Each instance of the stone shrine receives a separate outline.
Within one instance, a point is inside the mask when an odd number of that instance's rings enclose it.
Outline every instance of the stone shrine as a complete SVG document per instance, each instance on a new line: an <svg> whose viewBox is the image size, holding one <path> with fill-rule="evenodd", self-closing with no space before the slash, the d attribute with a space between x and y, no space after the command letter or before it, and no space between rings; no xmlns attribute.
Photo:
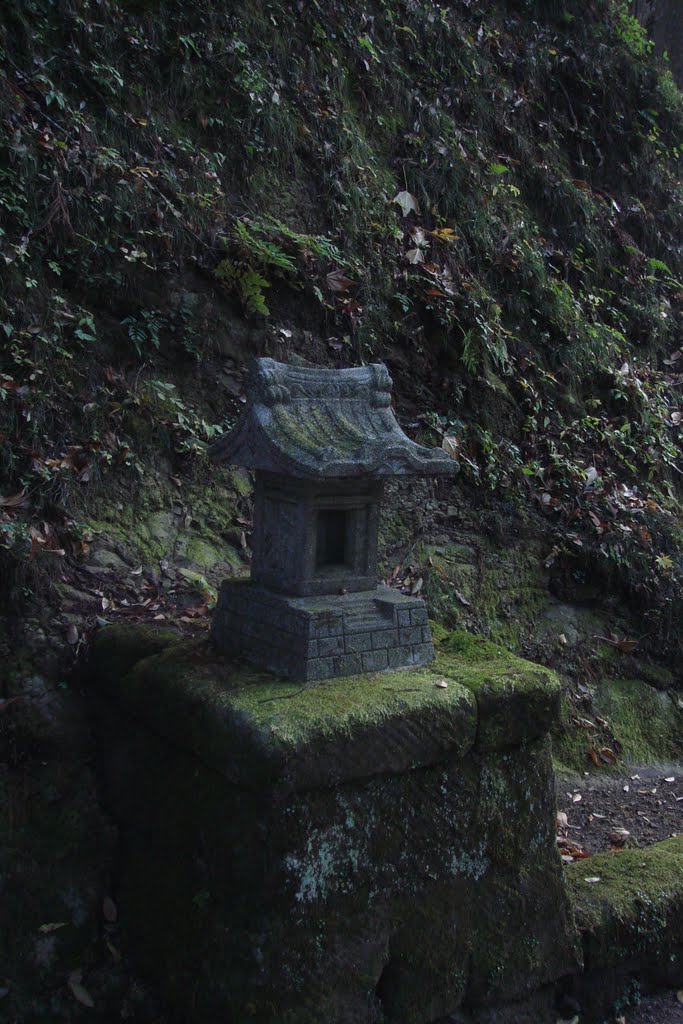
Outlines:
<svg viewBox="0 0 683 1024"><path fill-rule="evenodd" d="M391 379L384 364L341 370L302 368L262 358L255 360L247 385L247 406L235 429L211 446L210 458L253 469L256 477L253 523L253 554L251 580L227 580L221 586L212 631L213 644L224 653L236 654L279 674L303 681L428 664L434 656L424 601L378 584L377 537L384 480L411 475L455 474L458 465L445 452L417 445L402 432L391 410Z"/></svg>

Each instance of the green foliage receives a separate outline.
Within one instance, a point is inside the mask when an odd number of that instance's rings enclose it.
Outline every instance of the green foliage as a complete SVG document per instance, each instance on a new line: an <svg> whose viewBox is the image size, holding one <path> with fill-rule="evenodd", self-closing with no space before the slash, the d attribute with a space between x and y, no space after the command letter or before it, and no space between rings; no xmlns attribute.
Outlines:
<svg viewBox="0 0 683 1024"><path fill-rule="evenodd" d="M331 355L352 361L389 357L398 370L397 391L419 408L430 408L461 445L462 479L538 510L579 541L647 603L683 592L676 531L661 525L680 516L680 346L683 266L678 240L683 207L680 167L683 105L670 75L657 72L648 41L625 3L608 0L578 17L570 4L517 3L514 35L502 9L440 8L420 2L315 8L289 32L290 7L170 4L161 20L146 3L119 8L89 0L60 14L33 0L17 6L0 31L0 115L11 128L0 144L0 253L3 261L0 459L13 491L35 486L36 514L74 498L67 485L85 471L66 456L72 448L100 474L141 470L150 436L177 456L196 453L216 418L209 388L196 401L184 361L190 355L200 373L209 301L219 309L225 293L251 318L268 317L290 329L293 306L306 330L329 341ZM178 301L173 283L187 278L189 268L214 271L215 294L195 306ZM141 363L150 379L175 384L183 410L146 386ZM587 469L594 466L602 484L585 494ZM637 486L640 508L621 500ZM614 529L597 528L585 508ZM439 385L430 369L439 360Z"/></svg>
<svg viewBox="0 0 683 1024"><path fill-rule="evenodd" d="M127 328L128 336L138 356L147 358L150 354L149 347L159 350L160 346L160 333L163 323L163 318L159 310L142 310L138 317L127 317L120 323Z"/></svg>
<svg viewBox="0 0 683 1024"><path fill-rule="evenodd" d="M632 55L638 58L643 58L651 52L654 45L647 35L646 31L634 14L630 13L631 5L628 0L613 0L616 22L617 36Z"/></svg>
<svg viewBox="0 0 683 1024"><path fill-rule="evenodd" d="M263 291L270 286L269 282L256 271L235 262L226 258L220 262L214 271L215 276L225 287L228 292L234 292L239 296L245 311L249 315L258 314L266 317L271 314L265 302Z"/></svg>
<svg viewBox="0 0 683 1024"><path fill-rule="evenodd" d="M237 221L234 230L234 236L243 250L248 261L267 266L271 266L287 271L295 271L295 264L292 258L283 251L278 245L258 236L264 233L264 229L259 225L254 225L253 231L242 221Z"/></svg>

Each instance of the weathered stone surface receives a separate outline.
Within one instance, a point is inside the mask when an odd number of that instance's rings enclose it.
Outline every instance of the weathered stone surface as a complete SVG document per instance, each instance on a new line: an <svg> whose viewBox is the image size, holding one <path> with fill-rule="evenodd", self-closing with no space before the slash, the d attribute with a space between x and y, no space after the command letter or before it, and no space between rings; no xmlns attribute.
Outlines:
<svg viewBox="0 0 683 1024"><path fill-rule="evenodd" d="M211 459L296 478L321 479L350 477L380 478L405 475L454 475L458 470L457 462L440 449L428 449L410 440L399 427L391 409L391 378L383 363L342 370L287 365L268 358L254 360L247 385L247 405L236 427L210 447Z"/></svg>
<svg viewBox="0 0 683 1024"><path fill-rule="evenodd" d="M531 664L510 654L497 645L463 632L453 632L440 647L442 659L446 660L455 655L455 666L459 657L476 658L478 669L463 682L476 696L478 711L477 749L494 751L515 747L544 735L559 718L561 689L559 681L553 672Z"/></svg>
<svg viewBox="0 0 683 1024"><path fill-rule="evenodd" d="M214 655L203 641L171 645L161 654L140 660L136 667L121 679L105 671L97 683L120 707L169 740L207 762L232 782L254 790L268 785L301 790L385 772L399 772L466 754L474 743L476 730L476 703L467 688L454 683L444 690L435 686L433 672L412 678L403 673L376 678L359 676L301 689L254 670L239 670ZM106 630L94 648L96 661L109 645Z"/></svg>
<svg viewBox="0 0 683 1024"><path fill-rule="evenodd" d="M425 664L434 656L423 602L381 594L377 587L379 509L386 477L457 473L457 464L440 449L428 449L413 442L402 432L391 410L391 379L383 364L340 370L301 368L264 358L254 361L247 386L247 405L235 428L210 447L211 458L256 469L253 523L252 588L239 587L230 579L222 585L212 631L213 641L221 652L240 653L260 665L285 676L306 681L328 678L356 669L356 654L364 671ZM324 618L325 608L339 616L341 628L329 632ZM294 598L309 598L325 594L327 606L295 604ZM382 643L358 634L383 631ZM312 651L308 642L317 640L321 646ZM354 602L350 596L359 593L365 597ZM334 644L331 637L345 638Z"/></svg>
<svg viewBox="0 0 683 1024"><path fill-rule="evenodd" d="M264 1024L425 1024L459 1006L515 997L576 967L576 949L554 841L554 799L548 742L543 738L506 751L477 751L475 685L478 667L452 651L420 671L350 678L303 688L227 663L197 642L180 644L140 661L124 678L97 675L98 649L93 672L107 803L121 829L121 922L138 963L175 1005L196 1020L251 1020ZM501 657L485 664L488 677L519 670L526 663Z"/></svg>
<svg viewBox="0 0 683 1024"><path fill-rule="evenodd" d="M229 580L222 583L212 628L212 640L219 651L226 654L241 655L258 665L300 681L323 679L355 671L381 671L388 668L418 667L429 663L434 657L424 604L419 598L409 597L382 585L364 593L337 594L314 598L295 597L275 593L244 580ZM425 624L398 628L402 621L417 621ZM341 656L362 655L360 661L343 661ZM391 662L387 653L392 648Z"/></svg>
<svg viewBox="0 0 683 1024"><path fill-rule="evenodd" d="M592 856L589 861L580 861L566 867L566 876L576 922L582 938L585 973L574 981L574 989L582 1004L601 1017L607 1013L617 1001L633 994L633 981L637 978L655 985L683 986L683 836L678 836L642 849L628 849Z"/></svg>

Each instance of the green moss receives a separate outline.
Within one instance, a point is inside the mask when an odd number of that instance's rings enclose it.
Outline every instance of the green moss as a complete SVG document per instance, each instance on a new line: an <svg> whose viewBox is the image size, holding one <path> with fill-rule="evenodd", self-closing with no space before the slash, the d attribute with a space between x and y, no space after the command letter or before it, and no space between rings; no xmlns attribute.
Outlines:
<svg viewBox="0 0 683 1024"><path fill-rule="evenodd" d="M683 753L682 734L683 716L669 695L659 691L639 680L606 680L598 686L596 693L596 705L603 717L607 719L614 734L623 748L622 758L627 762L652 765L669 761L678 757Z"/></svg>
<svg viewBox="0 0 683 1024"><path fill-rule="evenodd" d="M505 656L499 645L495 645L479 635L469 633L462 630L458 630L449 633L442 643L443 651L469 661L489 662L496 661Z"/></svg>
<svg viewBox="0 0 683 1024"><path fill-rule="evenodd" d="M594 855L589 861L579 861L566 867L566 878L577 924L583 935L586 968L591 971L613 966L626 959L651 957L655 964L665 962L683 940L683 836L679 836L646 848ZM597 882L587 882L585 878L598 878Z"/></svg>
<svg viewBox="0 0 683 1024"><path fill-rule="evenodd" d="M680 758L683 752L683 714L669 695L652 687L640 680L606 680L600 682L594 687L591 711L581 715L593 721L596 716L608 722L608 728L594 731L576 727L572 721L578 713L567 697L563 698L560 724L553 737L553 746L556 769L562 773L590 770L593 766L587 754L590 750L604 746L613 747L615 738L619 745L619 761L613 768L618 771L623 764L644 765L664 764ZM607 765L599 771L610 770Z"/></svg>
<svg viewBox="0 0 683 1024"><path fill-rule="evenodd" d="M568 775L589 770L594 767L588 756L588 750L592 749L593 739L597 734L575 726L572 720L576 715L576 709L564 693L561 698L560 719L552 733L553 755L553 762L557 773L561 775ZM599 746L607 745L606 741Z"/></svg>
<svg viewBox="0 0 683 1024"><path fill-rule="evenodd" d="M243 568L242 557L231 541L237 531L234 523L239 503L245 501L251 490L251 483L247 475L218 468L208 477L198 474L196 479L187 480L181 492L168 480L145 480L122 500L101 496L96 502L86 528L96 534L106 534L129 549L130 557L148 566L157 566L161 558L182 559L207 571L224 562L236 570ZM230 540L226 535L232 526Z"/></svg>
<svg viewBox="0 0 683 1024"><path fill-rule="evenodd" d="M452 628L472 627L473 623L494 641L509 647L518 647L521 641L535 630L539 618L549 603L547 583L543 575L541 552L533 545L507 545L503 554L501 546L504 536L489 541L480 533L477 538L477 549L460 544L419 547L417 556L421 562L431 564L425 579L425 593L430 606L432 617ZM505 524L501 522L496 526L505 535Z"/></svg>
<svg viewBox="0 0 683 1024"><path fill-rule="evenodd" d="M432 665L420 670L344 677L311 687L285 682L267 673L219 658L205 641L175 644L149 657L142 656L149 637L137 631L129 640L119 632L105 631L93 654L93 684L103 685L113 697L137 717L146 718L173 740L218 763L233 762L236 774L265 779L309 768L308 778L330 779L363 771L365 765L390 771L429 763L476 746L488 750L518 745L546 733L556 714L557 683L552 674L541 672L526 662L483 642L488 657L482 660L470 655L481 648L475 637L470 645L465 637L447 639L456 650L443 651ZM124 664L138 662L129 674L106 668L106 664L120 664L111 652L122 638Z"/></svg>
<svg viewBox="0 0 683 1024"><path fill-rule="evenodd" d="M556 675L510 653L499 645L463 631L454 631L440 643L437 664L441 671L470 689L476 697L478 708L477 748L491 750L518 745L543 734L558 720L560 709L560 684Z"/></svg>
<svg viewBox="0 0 683 1024"><path fill-rule="evenodd" d="M92 645L90 655L90 664L98 677L98 685L104 683L112 685L127 674L138 661L156 654L178 643L178 635L167 629L157 629L147 626L110 625L97 634Z"/></svg>
<svg viewBox="0 0 683 1024"><path fill-rule="evenodd" d="M430 619L429 624L433 644L436 649L451 635L447 629L440 623Z"/></svg>

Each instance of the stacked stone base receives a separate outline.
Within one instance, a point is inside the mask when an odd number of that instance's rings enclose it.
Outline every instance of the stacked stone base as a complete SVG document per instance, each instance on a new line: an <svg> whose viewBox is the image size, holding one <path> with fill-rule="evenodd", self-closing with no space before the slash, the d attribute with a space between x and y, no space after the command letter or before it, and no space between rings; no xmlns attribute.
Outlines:
<svg viewBox="0 0 683 1024"><path fill-rule="evenodd" d="M382 586L366 592L303 598L279 594L245 581L230 581L222 583L212 631L212 641L222 653L240 656L275 673L305 682L355 674L422 666L432 662L434 655L424 601Z"/></svg>
<svg viewBox="0 0 683 1024"><path fill-rule="evenodd" d="M480 676L466 660L440 655L432 667L383 677L362 675L308 687L288 686L249 667L230 665L199 640L160 647L157 635L111 626L97 639L92 664L92 709L105 805L119 829L116 898L124 948L168 1004L175 1019L204 1024L423 1024L491 1003L516 998L576 971L578 951L555 842L556 806L547 730L557 714L559 687L540 670L517 659L488 659Z"/></svg>

